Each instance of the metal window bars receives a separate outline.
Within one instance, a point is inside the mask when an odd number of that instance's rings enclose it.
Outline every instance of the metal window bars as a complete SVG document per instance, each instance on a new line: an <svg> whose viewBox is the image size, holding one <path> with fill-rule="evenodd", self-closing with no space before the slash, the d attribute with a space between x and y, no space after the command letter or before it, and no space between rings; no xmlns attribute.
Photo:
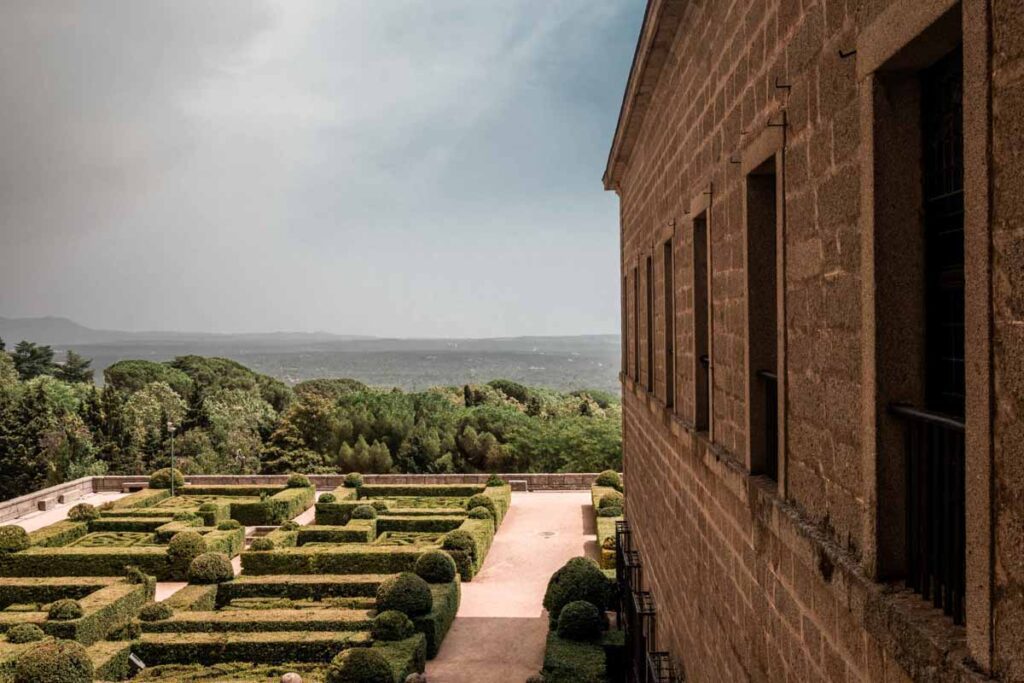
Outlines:
<svg viewBox="0 0 1024 683"><path fill-rule="evenodd" d="M656 606L651 592L643 588L643 569L639 552L632 548L632 531L627 520L616 522L616 577L618 588L618 601L616 607L617 620L624 632L626 661L625 666L627 683L677 683L681 680L667 652L657 651L655 630Z"/></svg>
<svg viewBox="0 0 1024 683"><path fill-rule="evenodd" d="M898 404L890 406L889 412L903 422L905 446L906 500L906 545L907 585L942 610L957 624L964 624L965 573L966 561L965 509L965 423L951 417Z"/></svg>

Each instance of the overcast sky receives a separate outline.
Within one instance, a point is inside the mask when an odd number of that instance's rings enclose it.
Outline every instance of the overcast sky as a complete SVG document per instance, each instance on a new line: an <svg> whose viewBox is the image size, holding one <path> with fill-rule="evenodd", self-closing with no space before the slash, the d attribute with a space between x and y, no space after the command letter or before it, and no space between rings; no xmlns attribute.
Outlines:
<svg viewBox="0 0 1024 683"><path fill-rule="evenodd" d="M643 0L379 0L299 1L3 0L0 4L0 317L63 315L92 327L230 332L288 330L404 336L489 336L618 332L618 201L600 183L643 10Z"/></svg>

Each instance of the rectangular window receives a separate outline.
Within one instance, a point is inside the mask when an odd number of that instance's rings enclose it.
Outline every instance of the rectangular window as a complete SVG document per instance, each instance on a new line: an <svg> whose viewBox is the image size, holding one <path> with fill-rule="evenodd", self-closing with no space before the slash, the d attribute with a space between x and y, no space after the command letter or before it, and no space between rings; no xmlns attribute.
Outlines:
<svg viewBox="0 0 1024 683"><path fill-rule="evenodd" d="M748 440L751 473L766 475L778 481L778 464L777 293L776 247L778 235L776 158L773 156L746 177L746 256L747 300L747 380Z"/></svg>
<svg viewBox="0 0 1024 683"><path fill-rule="evenodd" d="M629 341L628 308L628 300L627 296L628 288L628 277L624 275L622 279L621 300L621 335L620 339L621 349L621 371L627 375L629 371L628 356Z"/></svg>
<svg viewBox="0 0 1024 683"><path fill-rule="evenodd" d="M965 413L964 334L964 183L963 163L962 51L957 50L924 71L921 77L923 184L925 234L926 408L962 419Z"/></svg>
<svg viewBox="0 0 1024 683"><path fill-rule="evenodd" d="M903 420L906 437L906 468L907 583L960 624L964 619L966 543L965 529L964 332L964 198L962 72L962 51L958 49L920 74L923 213L924 226L925 410L921 411L902 405L893 411Z"/></svg>
<svg viewBox="0 0 1024 683"><path fill-rule="evenodd" d="M639 306L639 293L638 270L635 266L632 273L633 284L633 377L634 381L640 381L640 376L639 361L640 357L639 334L639 319L640 315Z"/></svg>
<svg viewBox="0 0 1024 683"><path fill-rule="evenodd" d="M663 244L663 259L664 343L665 401L668 408L673 409L675 402L675 304L673 254L673 243L670 239Z"/></svg>
<svg viewBox="0 0 1024 683"><path fill-rule="evenodd" d="M646 283L646 387L649 392L654 390L654 309L653 294L654 290L652 260L650 255L646 259L646 271L645 275Z"/></svg>
<svg viewBox="0 0 1024 683"><path fill-rule="evenodd" d="M694 219L693 227L694 251L694 312L693 332L694 338L695 392L696 396L694 423L698 431L709 431L710 427L710 330L709 282L708 259L708 229L707 212L705 211Z"/></svg>

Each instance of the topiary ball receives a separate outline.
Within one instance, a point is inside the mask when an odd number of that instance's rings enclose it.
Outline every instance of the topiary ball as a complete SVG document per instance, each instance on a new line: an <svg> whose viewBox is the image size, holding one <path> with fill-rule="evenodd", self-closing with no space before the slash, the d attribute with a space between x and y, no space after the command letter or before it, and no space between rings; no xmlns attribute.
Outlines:
<svg viewBox="0 0 1024 683"><path fill-rule="evenodd" d="M152 474L149 480L148 487L154 489L167 489L171 488L171 482L173 477L174 488L184 486L185 482L183 474L177 469L164 468L158 470Z"/></svg>
<svg viewBox="0 0 1024 683"><path fill-rule="evenodd" d="M272 539L264 537L260 537L253 540L249 546L249 550L258 552L269 551L275 549L275 544Z"/></svg>
<svg viewBox="0 0 1024 683"><path fill-rule="evenodd" d="M603 509L609 507L617 507L621 508L624 504L624 498L623 494L617 491L613 491L606 494L601 497L598 504L599 509Z"/></svg>
<svg viewBox="0 0 1024 683"><path fill-rule="evenodd" d="M146 574L136 566L132 565L127 565L125 568L125 580L131 584L143 584L148 583L149 579L148 575Z"/></svg>
<svg viewBox="0 0 1024 683"><path fill-rule="evenodd" d="M487 509L491 512L495 519L497 518L497 507L493 499L489 496L478 494L469 498L467 505L467 509L472 509L476 507L483 507Z"/></svg>
<svg viewBox="0 0 1024 683"><path fill-rule="evenodd" d="M335 503L337 499L336 495L332 493L328 492L321 495L318 500L319 503Z"/></svg>
<svg viewBox="0 0 1024 683"><path fill-rule="evenodd" d="M455 551L467 553L472 560L476 561L477 548L476 543L472 535L467 531L460 529L455 529L444 536L442 543L442 549L450 551Z"/></svg>
<svg viewBox="0 0 1024 683"><path fill-rule="evenodd" d="M453 582L457 569L454 559L446 552L439 550L431 550L420 555L415 564L414 569L416 574L429 583L439 584Z"/></svg>
<svg viewBox="0 0 1024 683"><path fill-rule="evenodd" d="M377 515L376 509L370 505L359 505L352 511L351 516L352 519L361 519L365 520L376 519Z"/></svg>
<svg viewBox="0 0 1024 683"><path fill-rule="evenodd" d="M342 651L331 663L326 672L325 683L394 683L394 677L390 666L384 656L374 648L356 647Z"/></svg>
<svg viewBox="0 0 1024 683"><path fill-rule="evenodd" d="M0 526L0 552L15 552L23 550L30 546L30 539L28 534L21 526L13 525Z"/></svg>
<svg viewBox="0 0 1024 683"><path fill-rule="evenodd" d="M199 512L214 513L218 511L218 505L212 502L207 502L200 505L198 509Z"/></svg>
<svg viewBox="0 0 1024 683"><path fill-rule="evenodd" d="M346 475L344 481L344 486L348 488L358 488L362 487L364 482L363 477L359 472L351 472Z"/></svg>
<svg viewBox="0 0 1024 683"><path fill-rule="evenodd" d="M487 487L498 487L505 486L506 482L502 478L496 474L491 474L488 478L486 484Z"/></svg>
<svg viewBox="0 0 1024 683"><path fill-rule="evenodd" d="M216 584L232 580L234 576L234 571L230 560L225 553L207 552L198 556L190 563L188 571L188 579L191 584Z"/></svg>
<svg viewBox="0 0 1024 683"><path fill-rule="evenodd" d="M85 647L78 642L65 640L44 640L21 655L16 662L13 683L92 683L94 672L93 664Z"/></svg>
<svg viewBox="0 0 1024 683"><path fill-rule="evenodd" d="M99 518L100 514L99 510L93 505L86 503L79 503L68 510L67 518L72 521L78 521L87 522Z"/></svg>
<svg viewBox="0 0 1024 683"><path fill-rule="evenodd" d="M195 558L206 551L206 545L202 536L194 531L184 531L176 534L171 538L167 548L167 554L168 560L173 567L183 570L187 568Z"/></svg>
<svg viewBox="0 0 1024 683"><path fill-rule="evenodd" d="M600 517L619 517L623 516L623 507L605 507L598 510L597 515Z"/></svg>
<svg viewBox="0 0 1024 683"><path fill-rule="evenodd" d="M23 624L16 624L7 631L7 641L13 644L21 644L38 641L43 639L45 635L41 628L34 624L21 623Z"/></svg>
<svg viewBox="0 0 1024 683"><path fill-rule="evenodd" d="M468 517L475 519L494 519L494 514L488 509L482 506L478 506L469 510Z"/></svg>
<svg viewBox="0 0 1024 683"><path fill-rule="evenodd" d="M381 641L395 641L407 639L415 633L415 627L412 621L405 613L395 610L389 610L380 613L374 618L371 631L374 639Z"/></svg>
<svg viewBox="0 0 1024 683"><path fill-rule="evenodd" d="M286 483L286 488L303 488L312 486L310 479L304 474L290 474Z"/></svg>
<svg viewBox="0 0 1024 683"><path fill-rule="evenodd" d="M433 599L429 584L421 577L411 572L403 572L383 580L377 590L376 603L378 612L397 610L411 616L416 616L424 614L430 611L433 605Z"/></svg>
<svg viewBox="0 0 1024 683"><path fill-rule="evenodd" d="M571 559L551 576L544 598L543 605L548 611L551 624L555 628L562 609L567 603L583 600L592 603L601 611L607 608L609 587L607 579L595 561L582 557L577 557Z"/></svg>
<svg viewBox="0 0 1024 683"><path fill-rule="evenodd" d="M605 470L598 475L594 480L594 484L598 486L611 487L621 492L623 488L621 477L618 472L611 470Z"/></svg>
<svg viewBox="0 0 1024 683"><path fill-rule="evenodd" d="M148 622L165 620L173 616L173 609L168 605L162 602L152 602L143 606L139 613L138 618L142 621Z"/></svg>
<svg viewBox="0 0 1024 683"><path fill-rule="evenodd" d="M288 520L281 524L279 528L284 531L295 531L301 528L299 524L293 520Z"/></svg>
<svg viewBox="0 0 1024 683"><path fill-rule="evenodd" d="M232 519L221 521L217 526L217 529L222 531L233 530L237 529L242 528L242 524L236 520Z"/></svg>
<svg viewBox="0 0 1024 683"><path fill-rule="evenodd" d="M600 636L604 626L600 611L594 604L583 600L567 603L562 609L557 622L557 632L560 637L571 640L582 641L593 640Z"/></svg>
<svg viewBox="0 0 1024 683"><path fill-rule="evenodd" d="M383 512L389 510L388 505L383 501L379 500L375 500L370 503L373 508L379 512Z"/></svg>
<svg viewBox="0 0 1024 683"><path fill-rule="evenodd" d="M61 599L52 603L49 608L47 618L51 620L62 621L74 620L82 617L84 613L82 607L76 600L70 599Z"/></svg>

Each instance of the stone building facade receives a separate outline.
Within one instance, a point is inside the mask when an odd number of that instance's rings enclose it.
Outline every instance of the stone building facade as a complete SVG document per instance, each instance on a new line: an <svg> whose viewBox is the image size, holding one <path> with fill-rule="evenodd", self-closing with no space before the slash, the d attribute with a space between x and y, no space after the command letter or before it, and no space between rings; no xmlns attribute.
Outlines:
<svg viewBox="0 0 1024 683"><path fill-rule="evenodd" d="M1018 0L649 0L604 179L620 199L625 473L629 538L655 609L644 647L664 653L690 681L784 681L1024 680L1024 247L1024 5Z"/></svg>

